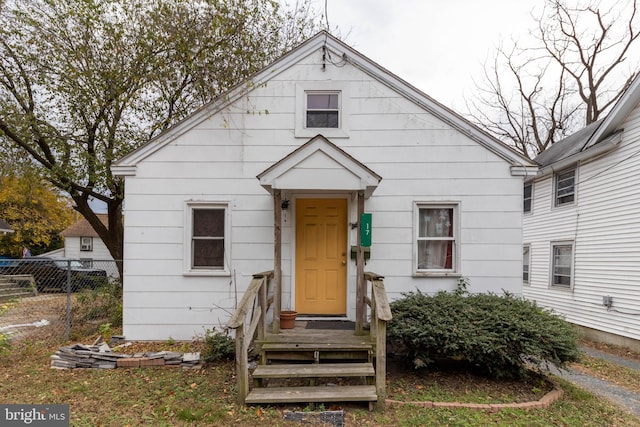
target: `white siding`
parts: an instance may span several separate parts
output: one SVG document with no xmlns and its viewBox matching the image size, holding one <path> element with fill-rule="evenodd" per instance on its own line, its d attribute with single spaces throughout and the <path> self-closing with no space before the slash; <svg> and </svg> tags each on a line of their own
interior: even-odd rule
<svg viewBox="0 0 640 427">
<path fill-rule="evenodd" d="M 416 202 L 449 202 L 459 204 L 460 232 L 460 275 L 469 278 L 472 292 L 521 292 L 522 180 L 512 176 L 507 162 L 351 65 L 321 69 L 319 52 L 255 89 L 235 104 L 215 114 L 138 164 L 136 176 L 126 177 L 124 332 L 128 339 L 189 339 L 204 332 L 204 328 L 224 325 L 250 281 L 252 273 L 273 269 L 273 199 L 259 184 L 256 176 L 310 139 L 294 137 L 296 81 L 325 83 L 334 82 L 347 89 L 343 112 L 348 126 L 347 137 L 328 139 L 383 178 L 366 205 L 365 210 L 373 213 L 373 245 L 366 269 L 383 275 L 391 298 L 399 298 L 401 293 L 416 290 L 432 293 L 442 289 L 455 289 L 458 277 L 413 277 L 413 207 Z M 191 200 L 228 203 L 231 226 L 231 250 L 228 276 L 195 277 L 183 275 L 185 204 Z M 293 202 L 283 216 L 283 308 L 290 308 L 294 262 L 295 198 L 306 194 L 302 191 L 284 194 Z M 355 262 L 348 261 L 348 315 L 354 318 Z M 356 222 L 356 199 L 352 193 L 343 193 L 349 200 L 349 221 Z M 355 245 L 356 230 L 349 230 L 349 245 Z"/>
<path fill-rule="evenodd" d="M 622 126 L 624 130 L 620 146 L 605 156 L 579 165 L 577 177 L 577 201 L 572 207 L 552 208 L 552 179 L 548 177 L 534 182 L 533 214 L 524 216 L 524 242 L 531 244 L 531 275 L 530 286 L 523 287 L 525 296 L 564 315 L 568 320 L 582 326 L 634 339 L 640 339 L 640 208 L 640 110 L 638 106 Z M 574 285 L 572 291 L 549 288 L 550 252 L 550 241 L 574 240 Z M 602 296 L 613 296 L 613 305 L 610 310 L 602 304 Z"/>
<path fill-rule="evenodd" d="M 87 259 L 103 261 L 113 261 L 113 258 L 102 240 L 98 237 L 93 237 L 93 247 L 91 251 L 81 251 L 80 237 L 70 236 L 66 236 L 64 243 L 64 257 L 74 259 Z"/>
</svg>

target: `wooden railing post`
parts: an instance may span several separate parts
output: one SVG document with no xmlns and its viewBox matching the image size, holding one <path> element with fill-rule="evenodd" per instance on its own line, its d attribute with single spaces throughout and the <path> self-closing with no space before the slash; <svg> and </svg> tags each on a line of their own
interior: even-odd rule
<svg viewBox="0 0 640 427">
<path fill-rule="evenodd" d="M 267 294 L 269 282 L 269 277 L 265 277 L 263 285 L 262 285 L 258 294 L 258 303 L 261 316 L 261 320 L 258 327 L 258 339 L 263 340 L 266 335 L 266 331 L 267 305 Z"/>
<path fill-rule="evenodd" d="M 371 297 L 369 302 L 371 309 L 371 323 L 370 332 L 372 340 L 375 338 L 376 353 L 376 365 L 375 369 L 376 373 L 376 380 L 377 408 L 384 409 L 386 394 L 386 332 L 387 322 L 392 319 L 391 311 L 383 281 L 384 277 L 370 272 L 364 274 L 365 279 L 371 282 Z"/>
<path fill-rule="evenodd" d="M 356 266 L 356 310 L 355 329 L 357 335 L 362 335 L 364 330 L 364 325 L 366 321 L 366 305 L 365 300 L 367 284 L 364 275 L 364 250 L 361 244 L 362 239 L 360 222 L 364 211 L 364 192 L 358 192 L 357 209 L 358 220 Z"/>
<path fill-rule="evenodd" d="M 274 269 L 274 303 L 272 328 L 272 332 L 276 334 L 280 332 L 280 315 L 282 307 L 282 270 L 281 266 L 282 252 L 282 234 L 281 230 L 282 222 L 282 195 L 280 190 L 274 190 Z"/>
<path fill-rule="evenodd" d="M 248 356 L 245 346 L 245 338 L 244 323 L 236 328 L 236 366 L 237 388 L 237 403 L 240 405 L 244 405 L 247 396 L 249 392 Z"/>
<path fill-rule="evenodd" d="M 377 408 L 379 410 L 384 409 L 386 394 L 386 321 L 377 319 L 376 348 L 376 365 L 375 369 L 376 373 L 376 380 Z"/>
</svg>

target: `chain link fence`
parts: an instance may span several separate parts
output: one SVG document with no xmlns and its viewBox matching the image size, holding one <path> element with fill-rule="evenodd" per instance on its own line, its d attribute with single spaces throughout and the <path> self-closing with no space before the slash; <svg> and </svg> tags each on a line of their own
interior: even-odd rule
<svg viewBox="0 0 640 427">
<path fill-rule="evenodd" d="M 89 336 L 96 336 L 102 332 L 111 332 L 122 325 L 122 287 L 119 272 L 120 261 L 80 260 L 32 257 L 20 259 L 0 259 L 0 339 L 13 341 L 27 339 L 65 341 L 74 340 Z"/>
</svg>

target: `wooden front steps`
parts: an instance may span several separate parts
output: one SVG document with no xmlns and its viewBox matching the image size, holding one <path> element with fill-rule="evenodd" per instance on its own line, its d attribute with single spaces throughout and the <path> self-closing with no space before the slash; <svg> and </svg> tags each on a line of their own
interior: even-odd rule
<svg viewBox="0 0 640 427">
<path fill-rule="evenodd" d="M 319 330 L 306 330 L 306 322 L 297 322 L 295 329 L 281 329 L 280 324 L 282 286 L 279 262 L 275 262 L 277 269 L 252 275 L 252 280 L 227 325 L 229 329 L 235 331 L 236 361 L 237 403 L 241 405 L 247 404 L 334 402 L 368 402 L 371 410 L 375 405 L 383 410 L 386 393 L 386 327 L 392 317 L 382 277 L 378 274 L 359 271 L 357 275 L 356 309 L 355 330 L 348 331 L 331 329 Z M 257 354 L 260 358 L 260 366 L 251 372 L 249 357 Z M 359 266 L 363 266 L 362 250 L 359 246 Z M 370 319 L 368 332 L 364 326 L 366 318 Z M 275 290 L 269 291 L 272 280 L 275 284 Z M 371 293 L 367 289 L 367 283 L 371 283 Z M 280 213 L 279 208 L 274 211 Z"/>
<path fill-rule="evenodd" d="M 253 404 L 287 403 L 346 402 L 376 402 L 378 398 L 375 383 L 375 371 L 373 363 L 373 346 L 368 336 L 356 336 L 354 331 L 316 330 L 304 330 L 304 321 L 293 330 L 282 331 L 278 334 L 268 334 L 264 340 L 256 341 L 256 346 L 259 350 L 261 363 L 252 373 L 254 386 L 246 397 L 246 403 Z"/>
</svg>

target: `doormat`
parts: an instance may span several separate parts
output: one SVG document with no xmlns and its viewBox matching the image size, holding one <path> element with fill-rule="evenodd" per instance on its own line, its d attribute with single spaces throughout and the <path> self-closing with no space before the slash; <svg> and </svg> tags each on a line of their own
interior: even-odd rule
<svg viewBox="0 0 640 427">
<path fill-rule="evenodd" d="M 332 320 L 311 320 L 306 323 L 306 329 L 317 329 L 340 330 L 355 330 L 355 322 L 350 321 Z"/>
</svg>

